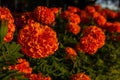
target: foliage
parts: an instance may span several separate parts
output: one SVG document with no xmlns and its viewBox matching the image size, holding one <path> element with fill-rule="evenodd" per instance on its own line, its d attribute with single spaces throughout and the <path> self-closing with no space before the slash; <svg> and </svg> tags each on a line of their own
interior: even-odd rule
<svg viewBox="0 0 120 80">
<path fill-rule="evenodd" d="M 19 31 L 19 28 L 16 29 L 18 29 L 14 36 L 14 40 L 8 43 L 4 42 L 4 37 L 7 32 L 6 23 L 3 23 L 4 21 L 1 23 L 0 30 L 0 63 L 3 63 L 1 64 L 0 65 L 0 79 L 3 80 L 8 80 L 16 78 L 19 80 L 29 80 L 26 78 L 22 76 L 26 75 L 24 73 L 20 73 L 17 71 L 13 70 L 9 70 L 9 66 L 11 65 L 15 65 L 17 63 L 17 59 L 20 58 L 26 59 L 30 64 L 30 66 L 32 69 L 32 74 L 37 74 L 41 73 L 45 76 L 49 76 L 53 79 L 51 80 L 70 80 L 70 76 L 71 76 L 74 74 L 81 73 L 81 72 L 86 74 L 90 76 L 91 80 L 120 80 L 120 57 L 120 49 L 119 44 L 120 46 L 120 41 L 115 39 L 116 40 L 112 40 L 111 38 L 111 34 L 116 36 L 119 35 L 119 31 L 114 33 L 110 32 L 105 29 L 105 34 L 106 38 L 105 45 L 98 49 L 97 52 L 91 55 L 86 53 L 86 52 L 76 50 L 77 56 L 69 59 L 66 57 L 67 55 L 65 51 L 66 46 L 67 47 L 70 47 L 75 49 L 80 40 L 83 36 L 84 35 L 83 32 L 84 29 L 91 25 L 98 25 L 96 26 L 101 27 L 96 23 L 94 22 L 93 17 L 90 17 L 90 21 L 86 23 L 82 23 L 82 22 L 78 24 L 81 28 L 81 31 L 76 35 L 73 34 L 67 30 L 66 31 L 66 26 L 69 22 L 69 20 L 67 20 L 61 17 L 61 12 L 58 12 L 58 14 L 56 14 L 55 21 L 56 23 L 49 26 L 56 32 L 59 44 L 59 47 L 57 51 L 53 54 L 47 57 L 43 58 L 33 58 L 24 54 L 21 50 L 21 45 L 17 43 L 17 39 L 16 39 L 18 35 L 17 35 Z M 26 23 L 27 24 L 30 22 Z"/>
<path fill-rule="evenodd" d="M 14 41 L 10 43 L 8 43 L 4 42 L 4 36 L 6 35 L 7 31 L 7 25 L 6 21 L 2 20 L 4 21 L 1 21 L 0 32 L 0 64 L 1 62 L 0 67 L 0 79 L 3 80 L 9 80 L 13 77 L 14 79 L 15 75 L 17 79 L 21 80 L 21 79 L 18 79 L 24 74 L 22 73 L 18 73 L 17 71 L 13 71 L 9 70 L 8 69 L 9 66 L 15 64 L 18 58 L 22 57 L 23 56 L 20 52 L 20 50 L 21 46 L 15 42 Z M 23 78 L 22 80 L 25 80 Z"/>
</svg>

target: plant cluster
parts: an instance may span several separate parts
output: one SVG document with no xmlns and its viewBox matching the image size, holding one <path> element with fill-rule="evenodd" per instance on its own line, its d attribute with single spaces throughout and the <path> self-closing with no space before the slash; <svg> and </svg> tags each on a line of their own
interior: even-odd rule
<svg viewBox="0 0 120 80">
<path fill-rule="evenodd" d="M 95 5 L 91 6 L 87 6 L 84 10 L 82 10 L 76 7 L 70 6 L 65 10 L 55 7 L 49 8 L 45 6 L 39 6 L 35 8 L 32 12 L 26 12 L 22 13 L 18 16 L 13 17 L 9 9 L 0 7 L 0 19 L 1 23 L 0 28 L 0 77 L 1 80 L 120 80 L 120 70 L 120 49 L 119 44 L 120 46 L 120 12 L 107 9 L 102 9 L 101 6 Z"/>
</svg>

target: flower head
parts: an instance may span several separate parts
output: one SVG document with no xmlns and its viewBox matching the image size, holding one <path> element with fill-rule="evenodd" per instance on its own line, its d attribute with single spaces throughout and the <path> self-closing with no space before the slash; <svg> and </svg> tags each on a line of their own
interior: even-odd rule
<svg viewBox="0 0 120 80">
<path fill-rule="evenodd" d="M 8 31 L 5 37 L 4 38 L 5 43 L 6 42 L 10 42 L 13 38 L 13 37 L 15 30 L 14 20 L 12 15 L 8 8 L 2 7 L 4 8 L 0 7 L 0 20 L 7 20 L 8 22 Z"/>
<path fill-rule="evenodd" d="M 89 54 L 95 54 L 98 49 L 98 45 L 96 40 L 92 37 L 90 36 L 86 36 L 88 37 L 82 37 L 79 42 L 79 43 L 76 48 L 78 48 L 76 49 L 82 52 L 85 52 Z"/>
<path fill-rule="evenodd" d="M 30 68 L 30 66 L 29 61 L 28 63 L 25 59 L 19 58 L 18 61 L 19 62 L 15 65 L 9 66 L 9 70 L 19 70 L 17 71 L 22 72 L 28 74 L 32 73 L 32 68 Z"/>
<path fill-rule="evenodd" d="M 35 8 L 34 13 L 34 15 L 37 21 L 43 23 L 41 24 L 51 25 L 55 20 L 55 16 L 53 12 L 48 8 L 43 6 L 37 6 L 39 7 Z"/>
<path fill-rule="evenodd" d="M 81 21 L 80 16 L 78 14 L 72 13 L 69 11 L 63 11 L 65 12 L 61 12 L 63 13 L 61 14 L 63 18 L 64 18 L 70 22 L 77 24 L 79 24 Z"/>
<path fill-rule="evenodd" d="M 112 23 L 111 22 L 107 22 L 104 26 L 104 28 L 108 31 L 112 33 L 116 33 L 114 32 L 120 33 L 120 22 L 116 22 Z"/>
<path fill-rule="evenodd" d="M 83 34 L 84 36 L 88 36 L 88 35 L 92 37 L 96 40 L 97 43 L 99 48 L 103 46 L 105 43 L 106 36 L 105 35 L 101 28 L 100 28 L 96 26 L 90 26 L 88 27 L 83 30 Z"/>
<path fill-rule="evenodd" d="M 58 14 L 61 9 L 62 8 L 58 8 L 54 7 L 49 9 L 56 15 L 57 14 Z"/>
<path fill-rule="evenodd" d="M 99 49 L 97 48 L 101 48 L 105 43 L 106 36 L 105 35 L 103 31 L 101 31 L 103 30 L 95 26 L 89 26 L 83 30 L 83 36 L 80 40 L 80 41 L 76 48 L 80 51 L 85 52 L 91 54 L 97 53 L 95 52 Z"/>
<path fill-rule="evenodd" d="M 80 11 L 80 16 L 82 24 L 83 23 L 88 23 L 90 21 L 90 17 L 86 11 Z"/>
<path fill-rule="evenodd" d="M 58 41 L 56 33 L 53 29 L 47 26 L 40 25 L 39 23 L 34 22 L 32 23 L 27 24 L 29 25 L 25 25 L 23 29 L 21 29 L 18 35 L 18 42 L 21 44 L 23 53 L 31 57 L 36 58 L 43 58 L 48 56 L 54 53 L 58 48 Z"/>
<path fill-rule="evenodd" d="M 70 47 L 66 47 L 65 50 L 66 53 L 68 58 L 76 57 L 77 55 L 76 51 L 72 48 Z"/>
<path fill-rule="evenodd" d="M 80 31 L 81 27 L 80 29 L 80 26 L 74 23 L 70 22 L 67 26 L 67 30 L 75 35 L 77 35 Z"/>
<path fill-rule="evenodd" d="M 94 13 L 93 17 L 96 24 L 101 27 L 105 25 L 104 24 L 107 22 L 106 18 L 98 13 Z"/>
<path fill-rule="evenodd" d="M 44 76 L 40 73 L 38 74 L 29 74 L 24 77 L 26 77 L 30 79 L 31 80 L 52 80 L 50 76 Z"/>
<path fill-rule="evenodd" d="M 73 13 L 77 13 L 80 12 L 80 9 L 76 7 L 72 6 L 68 6 L 68 9 L 67 10 Z"/>
<path fill-rule="evenodd" d="M 79 73 L 72 75 L 70 79 L 71 80 L 91 80 L 91 78 L 87 75 L 83 73 Z"/>
<path fill-rule="evenodd" d="M 96 12 L 95 8 L 92 6 L 86 6 L 85 10 L 91 17 L 95 11 Z"/>
</svg>

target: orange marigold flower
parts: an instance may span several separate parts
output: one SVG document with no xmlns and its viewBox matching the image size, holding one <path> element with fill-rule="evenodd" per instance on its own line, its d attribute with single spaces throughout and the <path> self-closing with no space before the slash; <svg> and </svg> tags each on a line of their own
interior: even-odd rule
<svg viewBox="0 0 120 80">
<path fill-rule="evenodd" d="M 37 6 L 39 7 L 35 8 L 34 13 L 34 15 L 37 21 L 43 23 L 41 24 L 51 25 L 55 20 L 55 16 L 53 12 L 48 8 L 43 6 Z"/>
<path fill-rule="evenodd" d="M 94 12 L 96 12 L 95 8 L 92 6 L 86 6 L 85 10 L 88 14 L 92 16 Z"/>
<path fill-rule="evenodd" d="M 76 57 L 77 55 L 76 51 L 72 48 L 70 47 L 66 47 L 65 50 L 66 53 L 68 58 Z"/>
<path fill-rule="evenodd" d="M 30 68 L 30 66 L 29 62 L 28 62 L 24 59 L 20 58 L 19 60 L 18 58 L 18 63 L 15 65 L 9 66 L 9 70 L 19 70 L 17 71 L 22 72 L 28 74 L 32 73 L 32 68 Z"/>
<path fill-rule="evenodd" d="M 29 80 L 52 80 L 50 76 L 44 76 L 40 73 L 38 74 L 28 74 L 24 77 L 31 79 Z"/>
<path fill-rule="evenodd" d="M 61 12 L 61 8 L 60 8 L 53 7 L 49 9 L 55 14 L 55 15 L 59 13 L 60 10 Z"/>
<path fill-rule="evenodd" d="M 105 29 L 110 32 L 113 33 L 115 30 L 112 28 L 113 24 L 112 22 L 106 22 L 104 26 L 104 30 Z"/>
<path fill-rule="evenodd" d="M 86 11 L 80 11 L 80 16 L 82 24 L 83 23 L 88 23 L 90 21 L 90 17 L 87 13 Z"/>
<path fill-rule="evenodd" d="M 108 10 L 107 13 L 108 16 L 110 16 L 108 17 L 113 19 L 117 18 L 118 15 L 116 14 L 118 13 L 112 10 Z"/>
<path fill-rule="evenodd" d="M 112 33 L 116 32 L 119 33 L 120 33 L 120 22 L 116 22 L 112 23 L 111 22 L 107 22 L 104 26 L 106 30 Z"/>
<path fill-rule="evenodd" d="M 80 16 L 77 14 L 70 14 L 68 17 L 69 22 L 76 23 L 74 24 L 79 24 L 81 21 Z"/>
<path fill-rule="evenodd" d="M 67 25 L 67 30 L 75 35 L 76 35 L 80 32 L 80 28 L 81 29 L 79 25 L 71 22 Z"/>
<path fill-rule="evenodd" d="M 66 11 L 68 10 L 64 11 L 61 13 L 61 17 L 67 19 L 68 15 L 71 14 L 70 11 Z M 73 14 L 73 13 L 72 12 L 72 14 Z"/>
<path fill-rule="evenodd" d="M 103 27 L 101 26 L 105 26 L 103 25 L 107 22 L 106 18 L 98 13 L 94 13 L 93 17 L 96 24 L 97 22 L 98 26 Z"/>
<path fill-rule="evenodd" d="M 115 22 L 114 21 L 113 26 L 115 30 L 115 32 L 120 33 L 120 22 Z"/>
<path fill-rule="evenodd" d="M 12 15 L 9 9 L 5 7 L 0 7 L 0 19 L 3 20 L 8 20 L 9 23 L 14 23 L 14 20 Z"/>
<path fill-rule="evenodd" d="M 62 12 L 61 16 L 70 22 L 77 24 L 79 24 L 81 21 L 80 16 L 78 14 L 72 13 L 69 11 L 65 11 L 63 12 Z"/>
<path fill-rule="evenodd" d="M 95 10 L 98 11 L 102 10 L 101 5 L 94 5 Z"/>
<path fill-rule="evenodd" d="M 108 18 L 107 9 L 102 9 L 102 10 L 98 12 L 107 19 Z"/>
<path fill-rule="evenodd" d="M 0 20 L 7 20 L 8 22 L 8 31 L 5 37 L 4 38 L 5 43 L 6 42 L 10 42 L 13 38 L 13 37 L 15 30 L 14 19 L 9 9 L 4 7 L 2 7 L 4 8 L 0 7 Z"/>
<path fill-rule="evenodd" d="M 59 43 L 58 42 L 57 36 L 55 31 L 51 28 L 46 25 L 44 26 L 38 23 L 34 22 L 33 23 L 29 23 L 29 24 L 24 26 L 23 29 L 21 29 L 18 35 L 18 42 L 21 44 L 23 53 L 31 57 L 36 58 L 43 58 L 53 54 L 58 48 Z"/>
<path fill-rule="evenodd" d="M 98 45 L 96 40 L 92 37 L 91 36 L 88 36 L 81 38 L 76 48 L 78 48 L 76 49 L 82 52 L 85 52 L 89 54 L 95 54 L 98 49 Z"/>
<path fill-rule="evenodd" d="M 77 13 L 80 12 L 80 9 L 76 7 L 72 6 L 68 6 L 68 9 L 67 10 L 73 13 Z"/>
<path fill-rule="evenodd" d="M 90 76 L 87 75 L 83 73 L 76 73 L 78 74 L 73 74 L 70 79 L 71 80 L 91 80 Z"/>
<path fill-rule="evenodd" d="M 98 44 L 98 48 L 102 47 L 105 43 L 106 36 L 105 35 L 101 28 L 100 28 L 96 26 L 89 26 L 83 30 L 83 35 L 85 36 L 89 36 L 93 37 L 96 41 L 97 43 L 95 44 Z"/>
</svg>

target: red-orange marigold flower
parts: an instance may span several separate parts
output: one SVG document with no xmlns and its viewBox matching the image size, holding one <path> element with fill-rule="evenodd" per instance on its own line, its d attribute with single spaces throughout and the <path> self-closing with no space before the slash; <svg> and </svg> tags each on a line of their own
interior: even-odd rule
<svg viewBox="0 0 120 80">
<path fill-rule="evenodd" d="M 43 6 L 37 6 L 39 7 L 35 8 L 34 13 L 34 15 L 38 22 L 41 22 L 42 24 L 51 25 L 55 20 L 55 16 L 53 12 L 48 8 Z"/>
<path fill-rule="evenodd" d="M 86 11 L 80 11 L 80 16 L 82 24 L 83 23 L 88 23 L 90 21 L 90 17 L 87 13 Z"/>
<path fill-rule="evenodd" d="M 7 20 L 8 22 L 8 31 L 5 37 L 4 38 L 5 43 L 6 42 L 10 42 L 13 38 L 13 37 L 15 30 L 14 20 L 12 15 L 9 9 L 4 7 L 2 7 L 4 8 L 0 7 L 0 20 Z"/>
<path fill-rule="evenodd" d="M 83 73 L 76 73 L 78 74 L 73 74 L 70 79 L 71 80 L 91 80 L 90 76 L 87 75 Z"/>
<path fill-rule="evenodd" d="M 28 74 L 32 73 L 32 68 L 30 68 L 29 62 L 28 62 L 24 59 L 20 58 L 19 60 L 18 58 L 18 63 L 15 65 L 9 66 L 9 70 L 19 70 L 17 71 L 22 72 Z"/>
<path fill-rule="evenodd" d="M 98 49 L 98 45 L 96 40 L 92 37 L 91 36 L 88 36 L 81 38 L 76 48 L 78 48 L 76 49 L 82 52 L 85 52 L 89 54 L 95 54 Z"/>
<path fill-rule="evenodd" d="M 72 6 L 68 6 L 68 9 L 67 10 L 73 13 L 77 13 L 80 12 L 80 9 L 76 7 Z"/>
<path fill-rule="evenodd" d="M 112 23 L 111 22 L 107 22 L 104 26 L 106 30 L 112 33 L 116 32 L 119 33 L 120 33 L 120 22 L 116 22 Z"/>
<path fill-rule="evenodd" d="M 67 55 L 67 59 L 68 58 L 76 57 L 77 55 L 76 51 L 72 48 L 71 47 L 67 47 L 66 46 L 65 51 Z"/>
<path fill-rule="evenodd" d="M 77 14 L 70 14 L 68 17 L 69 22 L 76 23 L 74 24 L 79 24 L 81 21 L 80 16 Z"/>
<path fill-rule="evenodd" d="M 93 37 L 96 41 L 97 43 L 95 44 L 98 44 L 98 48 L 102 47 L 105 43 L 106 36 L 105 35 L 101 28 L 100 28 L 96 26 L 89 26 L 83 30 L 83 35 L 85 36 L 89 36 Z"/>
<path fill-rule="evenodd" d="M 54 30 L 46 25 L 47 26 L 40 25 L 39 23 L 33 22 L 35 23 L 29 23 L 29 24 L 24 26 L 23 29 L 21 29 L 18 35 L 18 42 L 21 44 L 23 53 L 31 57 L 36 58 L 43 58 L 53 54 L 58 48 L 58 41 L 56 33 Z"/>
<path fill-rule="evenodd" d="M 94 5 L 95 10 L 98 11 L 102 10 L 101 5 Z"/>
<path fill-rule="evenodd" d="M 108 17 L 107 13 L 107 9 L 103 9 L 100 11 L 98 12 L 107 19 Z"/>
<path fill-rule="evenodd" d="M 94 13 L 93 17 L 96 24 L 101 27 L 105 25 L 104 24 L 107 22 L 106 18 L 98 13 Z"/>
<path fill-rule="evenodd" d="M 116 14 L 118 13 L 112 10 L 108 10 L 107 13 L 108 16 L 110 16 L 108 17 L 113 19 L 117 18 L 118 15 Z"/>
<path fill-rule="evenodd" d="M 50 76 L 44 76 L 40 73 L 38 74 L 27 74 L 25 77 L 29 78 L 31 80 L 52 80 Z"/>
<path fill-rule="evenodd" d="M 61 8 L 53 7 L 49 9 L 56 15 L 58 13 L 60 13 L 58 12 L 62 9 Z"/>
<path fill-rule="evenodd" d="M 81 21 L 80 16 L 78 14 L 72 13 L 69 11 L 65 11 L 63 12 L 62 12 L 61 16 L 70 22 L 77 24 L 79 24 Z"/>
<path fill-rule="evenodd" d="M 85 10 L 88 14 L 92 16 L 94 12 L 96 12 L 95 8 L 92 6 L 86 6 Z"/>
<path fill-rule="evenodd" d="M 81 29 L 79 25 L 71 22 L 67 25 L 67 30 L 75 35 L 76 35 L 80 32 L 80 28 Z"/>
</svg>

